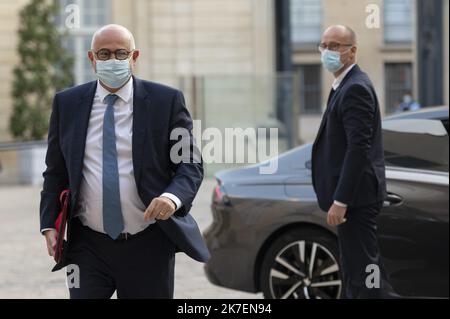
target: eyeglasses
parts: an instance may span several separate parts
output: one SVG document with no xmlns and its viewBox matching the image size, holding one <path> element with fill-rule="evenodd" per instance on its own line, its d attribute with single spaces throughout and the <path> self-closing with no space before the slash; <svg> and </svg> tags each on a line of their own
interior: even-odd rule
<svg viewBox="0 0 450 319">
<path fill-rule="evenodd" d="M 118 60 L 126 60 L 133 51 L 128 51 L 125 49 L 119 49 L 115 51 L 111 51 L 108 49 L 101 49 L 96 52 L 94 52 L 98 60 L 102 60 L 103 61 L 108 60 L 110 59 L 112 54 L 114 54 L 115 58 Z"/>
<path fill-rule="evenodd" d="M 340 51 L 338 50 L 342 47 L 346 47 L 353 46 L 353 44 L 345 44 L 332 42 L 327 45 L 323 43 L 320 44 L 318 48 L 320 52 L 322 52 L 327 49 L 331 51 Z"/>
</svg>

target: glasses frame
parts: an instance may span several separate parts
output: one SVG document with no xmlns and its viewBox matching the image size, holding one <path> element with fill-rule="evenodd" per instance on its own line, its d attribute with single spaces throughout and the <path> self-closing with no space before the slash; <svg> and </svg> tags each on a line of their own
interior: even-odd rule
<svg viewBox="0 0 450 319">
<path fill-rule="evenodd" d="M 337 52 L 339 51 L 341 47 L 345 47 L 354 46 L 353 44 L 340 43 L 336 43 L 337 45 L 337 46 L 336 50 L 331 50 L 327 48 L 329 47 L 328 46 L 324 47 L 322 46 L 324 45 L 320 44 L 319 43 L 318 50 L 321 52 L 326 51 L 324 50 L 328 50 L 327 49 L 331 51 Z"/>
<path fill-rule="evenodd" d="M 94 50 L 93 52 L 97 60 L 104 61 L 111 59 L 111 56 L 114 55 L 114 58 L 118 60 L 126 60 L 131 56 L 129 55 L 135 51 L 136 50 L 127 51 L 129 50 L 123 49 L 118 49 L 114 51 L 104 48 L 102 48 L 95 52 Z M 109 55 L 107 59 L 100 59 L 98 55 L 99 52 L 103 50 L 107 50 L 109 53 Z M 127 54 L 126 58 L 122 59 L 118 59 L 117 56 L 117 52 L 119 51 L 125 51 Z"/>
</svg>

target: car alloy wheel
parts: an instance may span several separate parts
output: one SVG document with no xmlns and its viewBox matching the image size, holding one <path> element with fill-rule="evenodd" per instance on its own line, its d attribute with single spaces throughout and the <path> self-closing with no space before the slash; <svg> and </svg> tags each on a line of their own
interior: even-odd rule
<svg viewBox="0 0 450 319">
<path fill-rule="evenodd" d="M 340 297 L 342 285 L 339 270 L 339 265 L 331 252 L 322 245 L 316 242 L 303 240 L 299 240 L 291 243 L 282 248 L 273 260 L 273 264 L 269 272 L 269 285 L 272 298 L 279 299 L 335 299 Z"/>
</svg>

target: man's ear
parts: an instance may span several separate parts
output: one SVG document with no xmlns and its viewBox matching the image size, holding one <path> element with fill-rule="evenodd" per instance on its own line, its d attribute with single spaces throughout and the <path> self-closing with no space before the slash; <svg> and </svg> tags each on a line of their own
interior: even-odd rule
<svg viewBox="0 0 450 319">
<path fill-rule="evenodd" d="M 354 45 L 351 49 L 351 51 L 354 59 L 356 57 L 357 49 L 356 45 L 355 47 Z"/>
<path fill-rule="evenodd" d="M 92 51 L 90 50 L 86 53 L 88 53 L 88 57 L 91 62 L 93 62 L 94 58 L 94 55 Z"/>
<path fill-rule="evenodd" d="M 89 49 L 88 53 L 88 57 L 91 62 L 91 65 L 94 71 L 94 73 L 96 69 L 95 64 L 94 54 L 91 49 L 90 51 Z"/>
<path fill-rule="evenodd" d="M 140 54 L 140 51 L 136 49 L 136 50 L 133 51 L 132 56 L 133 62 L 137 62 L 136 61 L 138 58 Z"/>
</svg>

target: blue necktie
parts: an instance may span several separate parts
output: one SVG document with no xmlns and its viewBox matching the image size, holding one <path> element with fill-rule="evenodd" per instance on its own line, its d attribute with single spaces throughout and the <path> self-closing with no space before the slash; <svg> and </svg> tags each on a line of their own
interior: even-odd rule
<svg viewBox="0 0 450 319">
<path fill-rule="evenodd" d="M 112 239 L 116 239 L 123 230 L 124 229 L 124 225 L 121 207 L 119 181 L 118 165 L 114 116 L 114 108 L 113 106 L 118 97 L 116 94 L 110 94 L 105 99 L 107 106 L 104 116 L 103 125 L 103 166 L 102 173 L 103 195 L 103 226 L 105 231 Z"/>
</svg>

